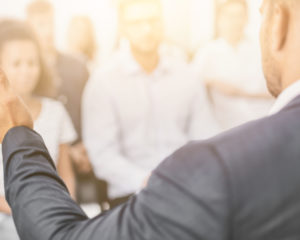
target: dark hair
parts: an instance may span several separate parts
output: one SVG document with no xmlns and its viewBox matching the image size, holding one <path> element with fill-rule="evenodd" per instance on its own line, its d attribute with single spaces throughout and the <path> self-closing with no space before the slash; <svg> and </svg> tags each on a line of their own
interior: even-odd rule
<svg viewBox="0 0 300 240">
<path fill-rule="evenodd" d="M 54 90 L 53 84 L 52 77 L 49 70 L 46 65 L 43 57 L 42 52 L 37 39 L 34 33 L 30 27 L 25 23 L 21 21 L 9 19 L 2 19 L 0 22 L 0 53 L 1 53 L 3 46 L 8 42 L 16 40 L 28 40 L 33 42 L 36 46 L 38 50 L 40 70 L 39 80 L 35 89 L 34 94 L 42 96 L 46 96 L 50 97 L 53 96 Z"/>
<path fill-rule="evenodd" d="M 53 13 L 54 11 L 54 9 L 52 5 L 49 1 L 45 0 L 34 0 L 27 6 L 26 13 L 27 11 L 27 16 L 29 16 L 37 14 Z"/>
</svg>

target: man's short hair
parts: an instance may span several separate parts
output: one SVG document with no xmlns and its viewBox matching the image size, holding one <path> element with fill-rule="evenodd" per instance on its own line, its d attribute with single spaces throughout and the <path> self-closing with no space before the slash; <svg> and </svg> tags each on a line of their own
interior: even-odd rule
<svg viewBox="0 0 300 240">
<path fill-rule="evenodd" d="M 53 13 L 54 11 L 54 9 L 52 5 L 49 1 L 45 0 L 33 0 L 27 7 L 27 16 L 30 16 L 38 14 L 44 14 Z"/>
<path fill-rule="evenodd" d="M 128 5 L 136 3 L 151 2 L 155 2 L 160 5 L 161 5 L 161 0 L 118 0 L 118 10 L 119 16 L 122 15 L 123 11 Z"/>
<path fill-rule="evenodd" d="M 248 11 L 248 5 L 246 1 L 247 0 L 227 0 L 225 1 L 218 6 L 218 14 L 222 14 L 222 13 L 228 6 L 236 4 L 241 4 L 244 8 L 246 11 L 247 13 Z"/>
</svg>

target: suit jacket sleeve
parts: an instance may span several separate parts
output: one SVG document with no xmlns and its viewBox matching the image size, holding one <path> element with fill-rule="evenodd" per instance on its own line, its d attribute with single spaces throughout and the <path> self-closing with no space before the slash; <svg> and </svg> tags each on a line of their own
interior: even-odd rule
<svg viewBox="0 0 300 240">
<path fill-rule="evenodd" d="M 10 130 L 4 139 L 3 146 L 6 197 L 12 209 L 14 220 L 19 234 L 22 240 L 68 240 L 87 239 L 92 240 L 96 239 L 111 240 L 160 240 L 183 239 L 181 240 L 216 239 L 220 240 L 229 238 L 228 224 L 230 224 L 228 191 L 228 183 L 224 168 L 220 160 L 212 148 L 205 144 L 189 144 L 176 152 L 162 163 L 154 172 L 147 187 L 139 194 L 130 199 L 127 203 L 90 220 L 75 202 L 70 198 L 65 185 L 59 177 L 41 137 L 33 131 L 24 127 L 18 127 Z"/>
</svg>

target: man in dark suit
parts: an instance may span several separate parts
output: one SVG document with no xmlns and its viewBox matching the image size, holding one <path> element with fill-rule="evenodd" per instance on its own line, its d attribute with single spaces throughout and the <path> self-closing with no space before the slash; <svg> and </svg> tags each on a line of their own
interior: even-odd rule
<svg viewBox="0 0 300 240">
<path fill-rule="evenodd" d="M 12 209 L 14 220 L 20 236 L 23 240 L 63 239 L 146 240 L 169 240 L 173 239 L 188 240 L 204 239 L 209 240 L 254 240 L 281 239 L 298 240 L 300 235 L 300 116 L 300 69 L 298 65 L 300 60 L 300 0 L 265 0 L 262 9 L 263 20 L 262 31 L 263 64 L 269 87 L 274 96 L 280 95 L 271 116 L 239 127 L 209 140 L 191 143 L 176 152 L 162 163 L 153 173 L 145 189 L 126 203 L 93 219 L 88 219 L 82 211 L 71 199 L 64 184 L 58 176 L 41 137 L 30 129 L 32 125 L 31 117 L 11 89 L 2 72 L 0 78 L 0 138 L 3 142 L 5 173 L 6 197 Z"/>
</svg>

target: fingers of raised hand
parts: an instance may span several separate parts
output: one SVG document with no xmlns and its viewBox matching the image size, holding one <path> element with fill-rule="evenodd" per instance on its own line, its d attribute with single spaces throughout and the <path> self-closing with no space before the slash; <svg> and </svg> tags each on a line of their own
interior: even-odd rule
<svg viewBox="0 0 300 240">
<path fill-rule="evenodd" d="M 13 90 L 10 86 L 4 72 L 0 68 L 0 143 L 4 136 L 9 129 L 13 127 L 22 126 L 26 126 L 32 129 L 33 125 L 32 118 L 27 108 L 20 98 Z"/>
<path fill-rule="evenodd" d="M 6 93 L 6 92 L 9 88 L 9 84 L 6 76 L 2 69 L 0 67 L 0 93 L 1 95 L 5 93 Z"/>
</svg>

